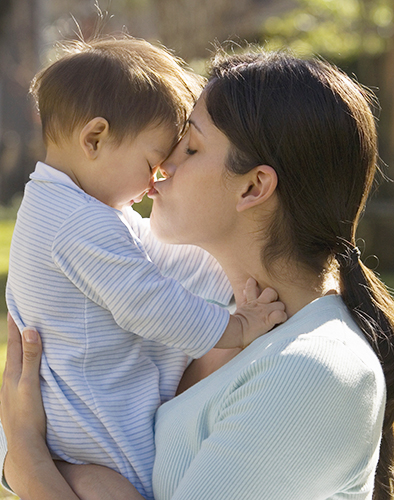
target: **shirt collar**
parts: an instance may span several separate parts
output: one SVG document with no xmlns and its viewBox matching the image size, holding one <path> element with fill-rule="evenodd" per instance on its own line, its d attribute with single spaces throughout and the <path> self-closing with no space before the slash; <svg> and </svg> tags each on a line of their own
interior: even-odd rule
<svg viewBox="0 0 394 500">
<path fill-rule="evenodd" d="M 66 185 L 76 190 L 85 193 L 80 187 L 76 185 L 68 175 L 42 162 L 37 162 L 34 172 L 30 174 L 30 179 L 48 182 L 52 182 L 60 184 Z"/>
</svg>

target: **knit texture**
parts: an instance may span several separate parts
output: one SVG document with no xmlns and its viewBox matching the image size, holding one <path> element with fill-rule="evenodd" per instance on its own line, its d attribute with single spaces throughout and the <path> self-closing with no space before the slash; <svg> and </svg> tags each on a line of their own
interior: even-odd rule
<svg viewBox="0 0 394 500">
<path fill-rule="evenodd" d="M 283 324 L 257 340 L 227 364 L 179 396 L 161 406 L 156 415 L 156 458 L 153 476 L 154 496 L 156 500 L 237 500 L 241 499 L 254 500 L 351 500 L 371 499 L 375 470 L 378 458 L 385 401 L 385 381 L 379 362 L 339 296 L 327 296 L 312 302 Z"/>
</svg>

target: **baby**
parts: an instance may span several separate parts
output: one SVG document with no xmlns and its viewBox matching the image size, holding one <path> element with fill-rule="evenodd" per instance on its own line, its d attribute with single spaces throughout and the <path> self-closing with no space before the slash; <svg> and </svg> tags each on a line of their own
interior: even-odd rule
<svg viewBox="0 0 394 500">
<path fill-rule="evenodd" d="M 122 211 L 141 199 L 152 185 L 157 167 L 167 156 L 180 136 L 186 119 L 201 88 L 201 82 L 166 51 L 147 42 L 124 36 L 120 38 L 98 39 L 90 43 L 73 42 L 68 53 L 37 75 L 30 88 L 38 104 L 47 154 L 45 163 L 39 162 L 27 186 L 16 224 L 11 250 L 7 297 L 9 310 L 21 330 L 27 325 L 35 325 L 42 335 L 44 351 L 41 367 L 43 399 L 47 416 L 47 441 L 54 458 L 77 464 L 94 463 L 111 467 L 129 479 L 144 497 L 152 498 L 151 475 L 154 457 L 153 418 L 158 405 L 173 397 L 188 359 L 200 357 L 214 347 L 225 348 L 243 347 L 275 326 L 272 313 L 279 303 L 265 303 L 262 298 L 244 303 L 233 315 L 212 302 L 228 304 L 232 294 L 229 283 L 216 261 L 197 247 L 174 247 L 154 241 L 141 218 L 133 214 L 127 219 Z"/>
</svg>

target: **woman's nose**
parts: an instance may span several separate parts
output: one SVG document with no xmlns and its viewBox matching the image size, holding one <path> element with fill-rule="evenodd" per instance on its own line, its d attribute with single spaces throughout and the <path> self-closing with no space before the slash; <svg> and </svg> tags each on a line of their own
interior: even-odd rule
<svg viewBox="0 0 394 500">
<path fill-rule="evenodd" d="M 153 186 L 153 184 L 157 179 L 157 173 L 159 170 L 159 164 L 152 169 L 150 181 L 150 186 Z"/>
<path fill-rule="evenodd" d="M 159 167 L 161 174 L 165 177 L 170 177 L 172 176 L 182 160 L 182 152 L 183 150 L 181 145 L 183 141 L 180 141 L 175 147 L 170 154 Z"/>
<path fill-rule="evenodd" d="M 174 173 L 176 168 L 174 164 L 171 160 L 171 157 L 170 157 L 164 161 L 159 167 L 159 170 L 162 176 L 165 178 L 171 177 Z"/>
</svg>

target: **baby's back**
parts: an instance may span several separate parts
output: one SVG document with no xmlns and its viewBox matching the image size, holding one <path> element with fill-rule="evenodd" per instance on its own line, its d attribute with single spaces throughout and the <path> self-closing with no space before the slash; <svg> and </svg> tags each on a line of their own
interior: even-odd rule
<svg viewBox="0 0 394 500">
<path fill-rule="evenodd" d="M 7 286 L 7 301 L 10 312 L 20 328 L 28 325 L 35 326 L 42 336 L 44 351 L 41 368 L 43 398 L 48 421 L 47 440 L 54 456 L 73 463 L 94 462 L 114 468 L 130 479 L 143 494 L 150 496 L 150 479 L 154 456 L 153 427 L 154 413 L 161 401 L 159 390 L 160 374 L 154 360 L 155 356 L 167 355 L 166 348 L 124 330 L 118 326 L 108 308 L 84 294 L 64 273 L 57 260 L 57 247 L 67 244 L 73 232 L 82 233 L 99 230 L 101 220 L 107 216 L 123 230 L 125 226 L 109 207 L 97 202 L 97 220 L 93 221 L 96 201 L 81 191 L 56 183 L 31 181 L 27 186 L 24 199 L 18 215 L 11 247 L 9 275 Z M 86 269 L 90 262 L 89 249 L 74 258 L 86 261 Z M 182 366 L 184 355 L 178 353 L 173 362 Z M 108 279 L 103 271 L 103 284 Z M 69 225 L 70 218 L 78 223 Z"/>
</svg>

